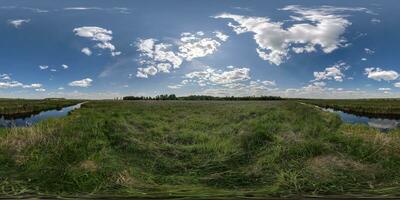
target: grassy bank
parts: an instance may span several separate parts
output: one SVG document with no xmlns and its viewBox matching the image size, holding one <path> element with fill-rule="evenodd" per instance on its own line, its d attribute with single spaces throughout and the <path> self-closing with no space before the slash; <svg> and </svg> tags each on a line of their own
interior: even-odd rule
<svg viewBox="0 0 400 200">
<path fill-rule="evenodd" d="M 317 110 L 312 107 L 291 101 L 252 102 L 204 101 L 136 101 L 132 102 L 114 101 L 94 101 L 85 104 L 67 117 L 44 121 L 32 127 L 24 128 L 0 129 L 0 193 L 4 194 L 17 195 L 26 193 L 60 195 L 126 195 L 140 197 L 172 197 L 189 196 L 193 197 L 272 196 L 313 195 L 400 195 L 400 150 L 399 129 L 386 134 L 367 127 L 342 124 L 338 116 Z"/>
<path fill-rule="evenodd" d="M 7 118 L 20 117 L 29 116 L 32 114 L 36 114 L 42 111 L 56 109 L 60 109 L 67 106 L 74 105 L 83 101 L 77 100 L 36 100 L 16 99 L 0 99 L 0 116 L 3 116 Z"/>
<path fill-rule="evenodd" d="M 325 108 L 331 108 L 337 110 L 339 110 L 353 114 L 365 116 L 375 117 L 390 118 L 400 119 L 400 99 L 362 99 L 358 100 L 301 100 L 303 102 L 316 105 Z"/>
</svg>

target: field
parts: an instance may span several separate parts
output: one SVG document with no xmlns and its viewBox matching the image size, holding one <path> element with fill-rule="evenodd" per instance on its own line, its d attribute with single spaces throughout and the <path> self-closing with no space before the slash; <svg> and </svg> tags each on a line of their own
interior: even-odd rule
<svg viewBox="0 0 400 200">
<path fill-rule="evenodd" d="M 4 116 L 7 118 L 20 117 L 29 116 L 32 114 L 36 114 L 42 111 L 55 109 L 59 109 L 64 107 L 76 104 L 83 101 L 75 100 L 35 100 L 15 99 L 0 99 L 0 116 Z"/>
<path fill-rule="evenodd" d="M 353 114 L 374 117 L 376 117 L 400 119 L 400 99 L 356 99 L 354 100 L 302 100 L 302 102 L 313 104 L 325 108 L 332 108 L 336 110 L 339 110 Z"/>
<path fill-rule="evenodd" d="M 72 196 L 121 196 L 162 198 L 171 197 L 188 197 L 207 198 L 212 197 L 307 196 L 333 195 L 348 196 L 391 196 L 400 195 L 400 131 L 396 129 L 384 134 L 367 126 L 343 124 L 336 115 L 293 101 L 90 101 L 64 118 L 46 120 L 32 127 L 5 129 L 0 129 L 0 193 L 4 195 L 22 196 L 26 194 Z"/>
</svg>

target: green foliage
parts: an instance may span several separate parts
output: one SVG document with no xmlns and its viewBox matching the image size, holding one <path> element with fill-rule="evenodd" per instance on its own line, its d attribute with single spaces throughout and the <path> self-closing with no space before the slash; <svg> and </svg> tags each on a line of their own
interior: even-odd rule
<svg viewBox="0 0 400 200">
<path fill-rule="evenodd" d="M 398 169 L 400 165 L 399 143 L 400 131 L 396 129 L 384 135 L 377 131 L 364 126 L 342 124 L 338 116 L 292 101 L 90 101 L 67 117 L 43 121 L 31 127 L 4 129 L 0 129 L 0 193 L 11 195 L 35 194 L 73 196 L 78 195 L 140 197 L 156 198 L 189 197 L 209 198 L 213 197 L 284 196 L 338 194 L 369 195 L 396 195 L 400 189 L 400 173 Z"/>
</svg>

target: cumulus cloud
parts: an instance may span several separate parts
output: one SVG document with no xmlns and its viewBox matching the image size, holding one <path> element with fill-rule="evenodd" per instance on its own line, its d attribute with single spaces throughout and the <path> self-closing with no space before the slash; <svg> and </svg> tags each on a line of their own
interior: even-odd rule
<svg viewBox="0 0 400 200">
<path fill-rule="evenodd" d="M 251 79 L 250 78 L 250 73 L 249 75 L 250 69 L 248 68 L 232 68 L 234 69 L 227 71 L 217 70 L 210 68 L 205 69 L 207 70 L 200 71 L 196 71 L 186 74 L 185 77 L 191 79 L 196 79 L 199 84 L 203 83 L 208 84 L 228 84 L 242 81 Z"/>
<path fill-rule="evenodd" d="M 68 65 L 64 64 L 60 65 L 64 68 L 62 69 L 68 69 L 70 67 Z"/>
<path fill-rule="evenodd" d="M 39 65 L 39 69 L 42 70 L 48 69 L 50 67 L 47 65 Z"/>
<path fill-rule="evenodd" d="M 85 79 L 73 81 L 68 84 L 69 86 L 78 87 L 87 87 L 91 86 L 91 84 L 93 80 L 89 78 L 85 78 Z"/>
<path fill-rule="evenodd" d="M 371 21 L 372 24 L 377 24 L 381 22 L 381 20 L 376 18 L 372 18 Z"/>
<path fill-rule="evenodd" d="M 28 84 L 24 84 L 18 81 L 14 80 L 12 80 L 11 76 L 8 74 L 0 74 L 0 89 L 15 88 L 22 88 L 27 89 L 31 88 L 36 89 L 40 89 L 42 88 L 42 84 L 38 83 Z"/>
<path fill-rule="evenodd" d="M 42 86 L 42 84 L 37 83 L 33 83 L 35 84 L 24 85 L 21 87 L 26 88 L 41 88 Z"/>
<path fill-rule="evenodd" d="M 83 48 L 82 48 L 81 52 L 88 56 L 92 55 L 92 51 L 87 47 Z"/>
<path fill-rule="evenodd" d="M 375 53 L 375 51 L 368 48 L 364 48 L 365 53 L 370 54 L 370 55 Z"/>
<path fill-rule="evenodd" d="M 5 82 L 0 82 L 0 88 L 4 88 L 2 89 L 7 88 L 22 87 L 23 85 L 23 84 L 17 81 L 9 81 Z"/>
<path fill-rule="evenodd" d="M 367 75 L 368 78 L 378 81 L 384 80 L 387 81 L 391 81 L 396 79 L 400 76 L 399 75 L 396 71 L 392 70 L 382 70 L 381 68 L 377 68 L 372 67 L 368 68 L 365 68 L 365 73 L 363 74 Z"/>
<path fill-rule="evenodd" d="M 205 95 L 220 96 L 253 96 L 270 95 L 278 91 L 279 89 L 274 87 L 274 86 L 269 85 L 270 82 L 274 82 L 275 81 L 271 81 L 263 80 L 265 81 L 257 80 L 255 81 L 250 81 L 247 83 L 233 83 L 222 85 L 220 86 L 222 87 L 212 88 L 207 88 L 200 93 L 201 94 Z"/>
<path fill-rule="evenodd" d="M 219 31 L 216 31 L 214 32 L 216 37 L 220 39 L 220 40 L 225 42 L 226 41 L 228 40 L 229 36 Z"/>
<path fill-rule="evenodd" d="M 400 82 L 396 82 L 398 83 L 394 83 L 394 86 L 398 88 L 400 88 Z"/>
<path fill-rule="evenodd" d="M 342 82 L 345 76 L 342 71 L 346 70 L 350 67 L 345 63 L 343 62 L 339 62 L 330 67 L 327 67 L 324 71 L 320 72 L 314 72 L 315 81 L 326 80 L 334 80 L 340 82 Z"/>
<path fill-rule="evenodd" d="M 143 67 L 138 68 L 137 74 L 136 76 L 140 78 L 147 78 L 160 72 L 165 73 L 170 73 L 171 70 L 180 68 L 184 60 L 185 61 L 191 61 L 195 58 L 205 57 L 206 56 L 212 54 L 216 51 L 222 42 L 226 41 L 228 36 L 225 35 L 221 32 L 214 32 L 214 37 L 207 37 L 205 33 L 201 31 L 194 33 L 185 32 L 181 34 L 179 41 L 175 44 L 160 42 L 156 39 L 152 38 L 146 39 L 139 39 L 136 44 L 137 49 L 140 53 L 139 62 Z"/>
<path fill-rule="evenodd" d="M 122 53 L 118 51 L 117 52 L 115 46 L 111 43 L 112 37 L 112 31 L 100 27 L 92 26 L 83 26 L 85 27 L 81 27 L 73 29 L 73 32 L 78 36 L 82 37 L 89 38 L 94 41 L 98 42 L 95 46 L 96 48 L 105 49 L 109 49 L 111 53 L 112 56 L 120 55 Z"/>
<path fill-rule="evenodd" d="M 14 26 L 15 28 L 19 28 L 21 26 L 25 23 L 29 23 L 30 21 L 30 19 L 14 19 L 16 20 L 11 20 L 7 21 L 10 22 L 8 23 Z"/>
<path fill-rule="evenodd" d="M 11 78 L 9 74 L 0 74 L 0 80 L 11 80 Z"/>
<path fill-rule="evenodd" d="M 156 68 L 153 66 L 148 66 L 150 67 L 142 68 L 138 68 L 137 74 L 136 76 L 140 78 L 148 78 L 149 75 L 153 76 L 154 75 L 158 72 L 157 68 Z"/>
<path fill-rule="evenodd" d="M 391 89 L 392 88 L 378 88 L 378 91 L 381 91 L 386 94 L 390 93 Z"/>
<path fill-rule="evenodd" d="M 254 33 L 254 39 L 258 45 L 257 52 L 261 58 L 268 61 L 273 64 L 278 65 L 282 64 L 289 56 L 290 51 L 297 53 L 315 52 L 319 46 L 324 53 L 330 53 L 338 48 L 346 46 L 346 41 L 342 36 L 346 29 L 351 23 L 340 12 L 351 11 L 368 11 L 364 8 L 347 8 L 324 6 L 317 8 L 305 8 L 294 5 L 283 7 L 281 10 L 294 12 L 297 16 L 292 16 L 294 24 L 285 28 L 284 22 L 275 22 L 266 17 L 258 17 L 238 15 L 225 13 L 215 16 L 218 19 L 230 19 L 236 22 L 235 24 L 229 22 L 228 25 L 238 34 L 249 32 Z"/>
<path fill-rule="evenodd" d="M 213 54 L 221 44 L 220 42 L 212 38 L 203 38 L 198 36 L 202 36 L 205 34 L 202 32 L 197 32 L 196 34 L 186 33 L 181 34 L 182 37 L 180 39 L 181 43 L 179 47 L 179 55 L 189 61 L 190 61 L 195 58 L 202 57 L 207 56 L 205 55 Z M 223 41 L 226 41 L 227 37 L 226 40 L 221 34 L 219 38 L 216 34 L 216 37 Z M 222 40 L 221 37 L 224 38 L 225 40 Z"/>
</svg>

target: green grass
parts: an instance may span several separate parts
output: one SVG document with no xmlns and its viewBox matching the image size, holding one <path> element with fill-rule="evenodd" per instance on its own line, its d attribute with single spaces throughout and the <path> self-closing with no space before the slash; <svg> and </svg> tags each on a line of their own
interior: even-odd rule
<svg viewBox="0 0 400 200">
<path fill-rule="evenodd" d="M 284 196 L 311 195 L 347 195 L 368 196 L 385 195 L 394 196 L 400 193 L 400 144 L 398 128 L 385 135 L 366 126 L 342 124 L 339 117 L 331 113 L 323 112 L 310 106 L 291 101 L 245 101 L 241 102 L 217 101 L 136 101 L 132 102 L 114 101 L 90 101 L 67 117 L 47 120 L 27 128 L 0 129 L 0 194 L 19 195 L 27 194 L 72 196 L 83 195 L 102 196 L 167 197 L 180 197 L 185 196 L 202 198 L 215 197 Z"/>
<path fill-rule="evenodd" d="M 36 100 L 16 99 L 0 99 L 0 116 L 11 117 L 19 117 L 30 116 L 31 114 L 35 114 L 45 110 L 60 109 L 64 107 L 74 105 L 83 101 L 79 100 Z"/>
<path fill-rule="evenodd" d="M 331 108 L 358 115 L 374 117 L 393 118 L 400 119 L 400 99 L 360 99 L 348 100 L 350 99 L 342 100 L 331 100 L 300 100 L 303 102 L 316 105 L 322 107 L 327 108 Z"/>
</svg>

